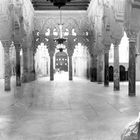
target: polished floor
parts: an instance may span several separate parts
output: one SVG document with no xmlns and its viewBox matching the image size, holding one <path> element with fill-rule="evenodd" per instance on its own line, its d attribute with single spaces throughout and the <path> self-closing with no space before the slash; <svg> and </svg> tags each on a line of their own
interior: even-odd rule
<svg viewBox="0 0 140 140">
<path fill-rule="evenodd" d="M 12 92 L 3 92 L 3 82 L 4 81 L 0 80 L 0 133 L 0 140 L 120 140 L 120 136 L 126 124 L 130 122 L 136 118 L 140 109 L 140 86 L 137 82 L 137 97 L 128 97 L 127 92 L 128 87 L 126 83 L 121 83 L 121 89 L 118 93 L 113 91 L 113 84 L 110 84 L 110 86 L 105 88 L 102 84 L 92 83 L 86 80 L 76 78 L 71 82 L 64 80 L 61 76 L 57 76 L 56 80 L 52 82 L 49 81 L 48 78 L 41 78 L 33 82 L 26 84 L 22 84 L 21 88 L 16 88 L 14 78 L 12 81 Z"/>
</svg>

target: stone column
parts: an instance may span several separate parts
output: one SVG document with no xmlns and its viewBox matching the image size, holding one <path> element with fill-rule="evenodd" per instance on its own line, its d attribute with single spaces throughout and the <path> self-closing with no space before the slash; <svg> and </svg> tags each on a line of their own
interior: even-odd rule
<svg viewBox="0 0 140 140">
<path fill-rule="evenodd" d="M 93 54 L 91 54 L 90 69 L 90 81 L 93 82 Z"/>
<path fill-rule="evenodd" d="M 96 82 L 97 80 L 97 55 L 93 55 L 93 80 L 91 81 Z"/>
<path fill-rule="evenodd" d="M 53 55 L 50 55 L 50 81 L 53 81 L 54 79 L 54 72 L 53 61 L 54 63 L 53 59 Z"/>
<path fill-rule="evenodd" d="M 35 67 L 35 53 L 33 51 L 33 70 L 34 76 L 34 80 L 36 80 L 36 76 Z"/>
<path fill-rule="evenodd" d="M 119 43 L 118 42 L 114 44 L 114 91 L 119 91 L 120 89 L 120 78 L 119 65 Z"/>
<path fill-rule="evenodd" d="M 5 90 L 6 91 L 10 91 L 11 89 L 11 69 L 10 60 L 9 51 L 10 45 L 10 41 L 2 41 L 2 42 L 4 49 L 4 55 L 5 69 L 5 78 L 4 76 L 5 84 L 5 88 L 4 86 Z"/>
<path fill-rule="evenodd" d="M 23 83 L 28 82 L 28 54 L 26 46 L 23 46 L 23 70 L 22 81 L 25 82 Z"/>
<path fill-rule="evenodd" d="M 69 80 L 72 81 L 73 79 L 73 75 L 72 62 L 72 55 L 69 55 Z"/>
<path fill-rule="evenodd" d="M 102 73 L 103 71 L 103 62 L 102 58 L 103 60 L 101 52 L 99 55 L 98 53 L 97 60 L 97 80 L 98 84 L 101 84 L 103 81 Z"/>
<path fill-rule="evenodd" d="M 95 55 L 91 55 L 91 63 L 90 76 L 91 77 L 90 80 L 92 82 L 96 82 L 97 80 L 97 56 Z"/>
<path fill-rule="evenodd" d="M 104 54 L 104 86 L 107 87 L 109 86 L 109 50 L 110 49 L 106 48 Z M 105 47 L 106 47 L 106 46 L 105 45 Z"/>
<path fill-rule="evenodd" d="M 16 50 L 16 84 L 17 86 L 21 86 L 21 76 L 20 63 L 20 51 L 21 47 L 20 43 L 14 43 Z"/>
<path fill-rule="evenodd" d="M 68 42 L 67 49 L 69 60 L 69 80 L 72 81 L 73 79 L 73 69 L 72 62 L 72 58 L 74 51 L 74 43 L 73 38 L 70 34 L 68 41 L 66 42 Z"/>
<path fill-rule="evenodd" d="M 32 68 L 33 66 L 32 71 L 32 76 L 33 74 L 32 80 L 36 80 L 36 76 L 35 65 L 35 56 L 38 45 L 33 39 L 32 41 L 32 45 L 31 43 L 32 47 L 31 46 L 30 50 L 32 53 L 31 52 L 32 58 Z"/>
<path fill-rule="evenodd" d="M 90 75 L 91 71 L 90 67 L 91 69 L 91 67 L 89 59 L 87 57 L 87 75 L 86 73 L 87 79 L 91 80 L 89 79 L 91 79 L 91 73 Z"/>
<path fill-rule="evenodd" d="M 136 94 L 136 48 L 135 50 L 136 45 L 137 37 L 136 33 L 134 33 L 130 35 L 129 40 L 129 62 L 128 75 L 129 87 L 128 91 L 129 89 L 129 96 L 135 96 Z"/>
</svg>

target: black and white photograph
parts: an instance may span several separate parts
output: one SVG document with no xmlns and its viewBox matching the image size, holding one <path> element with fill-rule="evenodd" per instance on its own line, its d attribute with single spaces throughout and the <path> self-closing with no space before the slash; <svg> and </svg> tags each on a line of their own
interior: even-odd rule
<svg viewBox="0 0 140 140">
<path fill-rule="evenodd" d="M 140 140 L 140 0 L 0 0 L 0 140 Z"/>
</svg>

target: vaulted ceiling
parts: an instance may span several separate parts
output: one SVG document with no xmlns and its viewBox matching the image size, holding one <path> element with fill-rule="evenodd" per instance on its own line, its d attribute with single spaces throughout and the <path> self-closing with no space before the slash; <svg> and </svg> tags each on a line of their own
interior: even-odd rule
<svg viewBox="0 0 140 140">
<path fill-rule="evenodd" d="M 67 2 L 65 6 L 61 7 L 62 10 L 87 10 L 88 6 L 90 2 L 90 0 L 72 0 L 69 2 Z M 52 2 L 51 4 L 51 1 L 47 0 L 32 0 L 33 6 L 35 10 L 58 10 L 58 7 L 54 6 Z"/>
</svg>

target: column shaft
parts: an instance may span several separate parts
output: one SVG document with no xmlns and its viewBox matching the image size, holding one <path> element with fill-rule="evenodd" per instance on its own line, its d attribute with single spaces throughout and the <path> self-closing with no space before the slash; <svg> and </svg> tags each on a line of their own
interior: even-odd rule
<svg viewBox="0 0 140 140">
<path fill-rule="evenodd" d="M 99 54 L 97 58 L 97 81 L 100 85 L 102 83 L 103 79 L 102 75 L 103 67 L 102 54 Z"/>
<path fill-rule="evenodd" d="M 27 82 L 28 80 L 28 60 L 27 47 L 26 49 L 24 45 L 23 50 L 23 71 L 22 80 L 23 82 Z"/>
<path fill-rule="evenodd" d="M 120 77 L 119 66 L 119 46 L 118 45 L 114 45 L 114 91 L 119 91 L 120 89 L 120 80 L 119 75 Z"/>
<path fill-rule="evenodd" d="M 21 70 L 20 67 L 21 69 L 20 64 L 20 44 L 15 44 L 16 52 L 16 84 L 17 86 L 21 86 Z"/>
<path fill-rule="evenodd" d="M 5 90 L 6 91 L 10 91 L 11 89 L 11 71 L 10 58 L 9 51 L 10 45 L 9 41 L 4 41 L 3 43 L 2 41 L 4 48 L 4 55 L 5 69 L 5 74 L 4 78 L 5 82 L 5 88 L 4 86 Z"/>
<path fill-rule="evenodd" d="M 90 81 L 93 82 L 93 55 L 91 55 L 91 59 L 90 72 Z"/>
<path fill-rule="evenodd" d="M 104 86 L 107 86 L 105 87 L 109 86 L 109 50 L 107 50 L 104 55 Z"/>
<path fill-rule="evenodd" d="M 73 80 L 73 76 L 72 63 L 72 56 L 69 56 L 69 79 L 70 81 Z"/>
<path fill-rule="evenodd" d="M 54 74 L 53 61 L 53 56 L 50 56 L 50 81 L 53 81 L 54 79 Z"/>
<path fill-rule="evenodd" d="M 128 73 L 129 87 L 129 96 L 135 96 L 136 88 L 135 79 L 136 77 L 135 78 L 136 70 L 136 59 L 135 61 L 136 58 L 135 57 L 136 53 L 135 48 L 136 42 L 131 42 L 130 40 L 129 45 L 129 66 Z"/>
<path fill-rule="evenodd" d="M 97 80 L 97 56 L 95 54 L 93 57 L 93 82 L 96 82 Z"/>
<path fill-rule="evenodd" d="M 97 59 L 96 55 L 92 55 L 94 56 L 91 56 L 91 70 L 90 68 L 91 80 L 90 78 L 91 82 L 96 82 L 97 80 Z"/>
<path fill-rule="evenodd" d="M 36 79 L 36 75 L 35 68 L 35 54 L 33 52 L 33 68 L 34 80 Z"/>
</svg>

